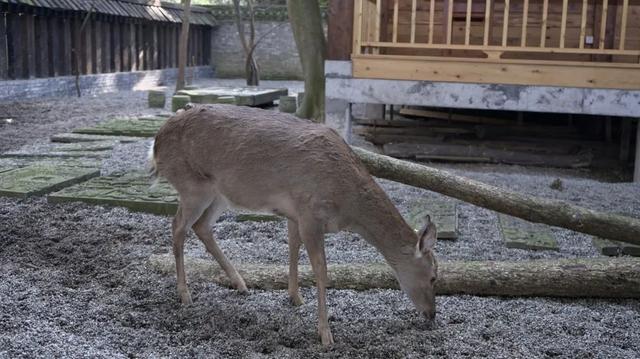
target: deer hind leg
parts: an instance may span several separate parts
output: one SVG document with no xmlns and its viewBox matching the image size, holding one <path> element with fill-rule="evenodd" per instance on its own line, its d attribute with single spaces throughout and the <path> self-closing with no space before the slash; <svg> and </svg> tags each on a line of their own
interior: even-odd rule
<svg viewBox="0 0 640 359">
<path fill-rule="evenodd" d="M 290 299 L 293 305 L 299 306 L 305 303 L 299 293 L 298 274 L 299 251 L 302 242 L 301 241 L 298 226 L 294 221 L 288 219 L 288 235 L 289 257 L 289 265 L 288 288 Z"/>
<path fill-rule="evenodd" d="M 186 281 L 186 276 L 184 266 L 184 244 L 186 237 L 187 230 L 194 224 L 211 202 L 206 195 L 199 194 L 185 196 L 181 195 L 178 210 L 173 220 L 172 233 L 173 231 L 173 251 L 175 259 L 177 275 L 177 290 L 182 304 L 192 304 L 192 299 Z"/>
<path fill-rule="evenodd" d="M 248 290 L 244 281 L 231 262 L 227 258 L 217 244 L 213 236 L 211 228 L 211 224 L 215 222 L 225 208 L 224 202 L 220 198 L 214 199 L 213 203 L 208 207 L 192 227 L 197 236 L 203 243 L 209 253 L 213 256 L 229 277 L 233 287 L 243 294 L 248 293 Z"/>
<path fill-rule="evenodd" d="M 326 289 L 328 282 L 327 269 L 324 245 L 324 233 L 319 225 L 299 222 L 299 232 L 302 240 L 307 250 L 316 279 L 317 284 L 318 306 L 318 330 L 323 345 L 326 346 L 333 344 L 333 338 L 328 321 L 328 315 L 326 301 Z"/>
</svg>

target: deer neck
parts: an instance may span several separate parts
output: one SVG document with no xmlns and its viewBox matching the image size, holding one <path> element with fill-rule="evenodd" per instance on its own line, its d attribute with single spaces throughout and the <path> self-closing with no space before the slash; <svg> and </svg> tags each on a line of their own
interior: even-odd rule
<svg viewBox="0 0 640 359">
<path fill-rule="evenodd" d="M 359 203 L 360 205 L 356 211 L 355 225 L 353 230 L 374 246 L 384 257 L 389 264 L 395 269 L 398 264 L 405 262 L 407 257 L 414 255 L 417 238 L 415 232 L 406 222 L 393 204 L 383 192 L 382 195 L 378 195 L 373 198 L 369 198 L 365 201 Z"/>
</svg>

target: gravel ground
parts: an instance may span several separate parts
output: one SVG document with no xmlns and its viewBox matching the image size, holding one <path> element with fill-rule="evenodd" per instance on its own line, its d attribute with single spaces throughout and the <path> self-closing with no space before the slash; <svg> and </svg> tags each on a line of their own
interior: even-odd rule
<svg viewBox="0 0 640 359">
<path fill-rule="evenodd" d="M 174 277 L 165 277 L 150 269 L 145 262 L 151 254 L 170 253 L 170 218 L 81 204 L 51 205 L 41 198 L 22 200 L 0 198 L 0 357 L 176 357 L 195 356 L 245 358 L 272 357 L 378 357 L 393 358 L 420 357 L 486 357 L 497 358 L 566 357 L 629 358 L 640 357 L 640 302 L 636 300 L 584 300 L 450 296 L 438 296 L 438 316 L 434 328 L 427 328 L 401 291 L 373 290 L 364 292 L 329 290 L 330 323 L 337 343 L 330 349 L 322 349 L 316 336 L 316 302 L 313 288 L 301 291 L 307 304 L 297 308 L 289 306 L 286 291 L 251 291 L 248 297 L 199 279 L 189 283 L 195 303 L 185 308 L 178 304 Z M 525 193 L 560 199 L 595 209 L 618 212 L 640 217 L 640 185 L 600 182 L 591 173 L 510 166 L 444 165 L 436 166 L 485 182 Z M 92 98 L 47 100 L 43 102 L 0 104 L 0 118 L 14 118 L 14 123 L 0 122 L 0 151 L 19 149 L 23 145 L 46 141 L 47 136 L 118 115 L 155 113 L 146 109 L 144 92 L 125 92 Z M 560 245 L 560 252 L 535 252 L 505 248 L 501 243 L 495 213 L 462 202 L 459 206 L 460 239 L 453 242 L 440 241 L 436 247 L 440 260 L 486 259 L 497 260 L 598 256 L 587 236 L 560 229 L 552 229 Z M 224 214 L 214 228 L 219 244 L 234 262 L 286 263 L 286 227 L 284 223 L 237 223 L 230 214 Z M 327 257 L 333 263 L 382 261 L 381 257 L 357 235 L 343 233 L 327 237 Z M 142 167 L 148 142 L 118 146 L 103 168 L 104 173 Z M 380 182 L 399 209 L 405 213 L 411 200 L 419 196 L 435 198 L 437 194 L 387 181 Z M 201 243 L 191 235 L 186 250 L 188 256 L 208 257 Z M 555 178 L 562 178 L 564 191 L 553 190 L 548 186 Z M 300 89 L 301 83 L 285 83 L 289 86 Z"/>
</svg>

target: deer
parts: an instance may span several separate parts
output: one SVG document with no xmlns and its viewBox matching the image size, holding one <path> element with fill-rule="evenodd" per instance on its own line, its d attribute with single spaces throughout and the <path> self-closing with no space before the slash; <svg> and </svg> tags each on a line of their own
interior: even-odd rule
<svg viewBox="0 0 640 359">
<path fill-rule="evenodd" d="M 434 249 L 437 235 L 436 228 L 427 215 L 423 228 L 417 232 L 408 225 L 392 202 L 344 140 L 334 129 L 286 114 L 268 110 L 230 105 L 198 105 L 172 116 L 158 131 L 150 150 L 150 170 L 152 177 L 164 177 L 178 192 L 179 205 L 172 223 L 173 251 L 177 274 L 177 291 L 182 305 L 192 304 L 192 299 L 186 282 L 183 249 L 187 231 L 190 227 L 228 276 L 233 287 L 241 293 L 249 292 L 244 280 L 216 243 L 211 227 L 225 209 L 232 208 L 283 216 L 287 220 L 289 260 L 288 295 L 293 305 L 303 305 L 303 300 L 299 292 L 298 273 L 299 252 L 302 245 L 306 248 L 317 286 L 318 332 L 323 346 L 329 346 L 335 342 L 329 326 L 326 300 L 328 280 L 324 241 L 324 234 L 345 230 L 357 233 L 378 250 L 391 268 L 400 286 L 426 320 L 433 321 L 436 314 L 434 285 L 437 279 L 437 263 Z"/>
</svg>

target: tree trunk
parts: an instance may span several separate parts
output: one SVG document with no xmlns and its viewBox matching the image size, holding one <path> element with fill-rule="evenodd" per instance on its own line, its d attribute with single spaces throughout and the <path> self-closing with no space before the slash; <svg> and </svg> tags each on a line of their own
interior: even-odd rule
<svg viewBox="0 0 640 359">
<path fill-rule="evenodd" d="M 322 19 L 318 0 L 287 0 L 288 13 L 295 40 L 301 61 L 305 82 L 305 94 L 303 102 L 297 112 L 297 116 L 311 119 L 317 122 L 324 122 L 325 81 L 324 70 L 324 61 L 326 57 L 326 42 L 322 23 Z"/>
<path fill-rule="evenodd" d="M 452 262 L 440 262 L 438 272 L 439 278 L 436 287 L 437 294 L 442 295 L 464 294 L 473 295 L 502 296 L 586 297 L 617 298 L 640 298 L 640 260 L 632 258 L 604 259 L 572 259 L 507 262 L 486 261 Z M 386 289 L 399 289 L 398 284 L 391 269 L 385 264 L 328 265 L 329 287 L 339 289 L 367 290 L 379 288 Z M 288 267 L 284 265 L 250 265 L 246 264 L 238 269 L 249 288 L 268 290 L 282 290 L 287 288 Z M 186 269 L 190 277 L 194 276 L 213 281 L 224 286 L 232 287 L 224 271 L 211 259 L 185 258 Z M 176 275 L 173 255 L 152 255 L 149 261 L 150 266 L 166 275 Z M 300 285 L 306 287 L 314 287 L 314 276 L 310 266 L 304 265 L 299 268 Z"/>
<path fill-rule="evenodd" d="M 185 85 L 185 69 L 187 61 L 187 56 L 189 33 L 190 16 L 191 8 L 190 10 L 191 0 L 183 0 L 183 20 L 181 30 L 179 46 L 178 63 L 178 72 L 176 86 L 176 93 L 179 91 L 184 89 Z"/>
<path fill-rule="evenodd" d="M 255 12 L 252 0 L 247 0 L 247 6 L 249 14 L 249 38 L 247 41 L 244 25 L 242 18 L 242 13 L 240 4 L 240 0 L 233 0 L 234 14 L 235 20 L 240 41 L 245 53 L 245 74 L 246 84 L 249 86 L 259 86 L 259 69 L 254 56 L 254 51 L 258 43 L 255 41 Z"/>
<path fill-rule="evenodd" d="M 499 188 L 473 180 L 451 174 L 445 171 L 373 153 L 356 147 L 351 147 L 373 176 L 383 178 L 440 193 L 482 207 L 537 223 L 541 223 L 573 230 L 579 232 L 614 240 L 640 245 L 640 219 L 632 218 L 610 213 L 599 212 L 557 200 L 534 197 Z"/>
</svg>

